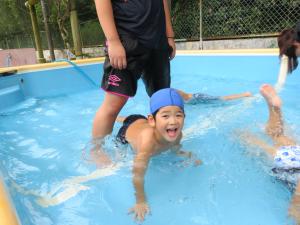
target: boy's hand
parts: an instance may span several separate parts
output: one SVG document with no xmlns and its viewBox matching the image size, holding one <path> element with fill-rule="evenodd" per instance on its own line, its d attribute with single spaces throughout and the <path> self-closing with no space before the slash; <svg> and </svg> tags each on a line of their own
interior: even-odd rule
<svg viewBox="0 0 300 225">
<path fill-rule="evenodd" d="M 111 40 L 107 42 L 108 48 L 108 55 L 110 60 L 110 64 L 111 64 L 113 68 L 121 70 L 126 68 L 127 66 L 126 53 L 124 48 L 120 40 L 118 39 L 116 40 Z"/>
<path fill-rule="evenodd" d="M 184 161 L 186 166 L 189 165 L 193 164 L 194 166 L 198 166 L 202 164 L 202 162 L 199 158 L 198 160 L 195 155 L 191 152 L 181 150 L 177 151 L 177 155 L 182 156 L 188 159 Z"/>
<path fill-rule="evenodd" d="M 134 219 L 139 222 L 143 222 L 147 213 L 150 214 L 150 209 L 147 203 L 145 202 L 141 202 L 143 203 L 137 203 L 133 208 L 129 209 L 129 210 L 128 214 L 132 214 L 133 212 L 134 216 Z"/>
</svg>

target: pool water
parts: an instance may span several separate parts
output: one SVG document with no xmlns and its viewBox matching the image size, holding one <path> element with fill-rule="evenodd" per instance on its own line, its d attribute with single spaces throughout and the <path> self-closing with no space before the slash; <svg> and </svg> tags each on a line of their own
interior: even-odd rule
<svg viewBox="0 0 300 225">
<path fill-rule="evenodd" d="M 263 127 L 268 115 L 266 104 L 258 93 L 261 83 L 275 83 L 279 65 L 277 56 L 244 57 L 240 56 L 214 57 L 179 56 L 172 63 L 172 87 L 191 92 L 201 92 L 213 95 L 227 95 L 251 90 L 255 97 L 223 103 L 186 105 L 186 116 L 182 149 L 194 152 L 203 162 L 202 166 L 196 167 L 167 152 L 152 159 L 145 178 L 145 188 L 152 215 L 146 217 L 144 224 L 161 224 L 180 225 L 184 224 L 217 225 L 272 225 L 293 224 L 287 213 L 292 192 L 290 188 L 270 173 L 272 166 L 259 150 L 248 148 L 239 142 L 239 133 L 245 129 L 254 132 L 269 141 L 263 134 Z M 132 217 L 126 213 L 135 203 L 131 172 L 132 161 L 134 156 L 129 148 L 115 144 L 114 137 L 121 125 L 116 123 L 112 136 L 107 138 L 106 147 L 116 162 L 114 166 L 107 168 L 98 168 L 88 160 L 92 123 L 94 115 L 103 98 L 103 91 L 89 90 L 73 94 L 42 98 L 29 98 L 16 106 L 0 111 L 0 166 L 23 225 L 73 224 L 88 225 L 134 224 Z M 288 132 L 296 138 L 300 136 L 300 107 L 297 103 L 300 96 L 299 88 L 300 74 L 297 72 L 289 77 L 286 85 L 280 94 L 283 100 L 283 110 Z M 141 81 L 136 97 L 129 100 L 120 114 L 124 116 L 134 113 L 148 114 L 149 109 L 147 96 Z"/>
</svg>

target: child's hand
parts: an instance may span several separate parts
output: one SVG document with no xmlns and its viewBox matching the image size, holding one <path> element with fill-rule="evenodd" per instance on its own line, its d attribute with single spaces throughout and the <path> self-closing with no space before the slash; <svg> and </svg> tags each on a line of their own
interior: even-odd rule
<svg viewBox="0 0 300 225">
<path fill-rule="evenodd" d="M 126 55 L 125 50 L 120 40 L 110 40 L 112 41 L 108 41 L 108 52 L 110 63 L 114 69 L 115 68 L 121 70 L 126 68 L 127 66 Z"/>
<path fill-rule="evenodd" d="M 141 203 L 137 203 L 133 208 L 129 209 L 129 210 L 128 214 L 132 214 L 133 212 L 134 216 L 134 219 L 139 222 L 143 222 L 147 213 L 150 214 L 150 209 L 147 203 L 145 202 Z"/>
<path fill-rule="evenodd" d="M 196 155 L 191 152 L 180 150 L 178 152 L 177 150 L 177 155 L 182 156 L 188 158 L 182 162 L 184 168 L 185 167 L 186 167 L 193 164 L 194 166 L 198 166 L 202 164 L 202 161 L 201 160 L 196 158 Z"/>
</svg>

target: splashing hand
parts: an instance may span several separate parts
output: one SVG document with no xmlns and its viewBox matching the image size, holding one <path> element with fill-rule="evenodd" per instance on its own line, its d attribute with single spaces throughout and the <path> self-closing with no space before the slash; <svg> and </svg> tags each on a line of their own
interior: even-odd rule
<svg viewBox="0 0 300 225">
<path fill-rule="evenodd" d="M 143 202 L 144 203 L 137 203 L 134 207 L 130 208 L 128 214 L 134 214 L 134 219 L 139 222 L 143 222 L 145 218 L 146 214 L 150 214 L 150 209 L 147 203 Z"/>
</svg>

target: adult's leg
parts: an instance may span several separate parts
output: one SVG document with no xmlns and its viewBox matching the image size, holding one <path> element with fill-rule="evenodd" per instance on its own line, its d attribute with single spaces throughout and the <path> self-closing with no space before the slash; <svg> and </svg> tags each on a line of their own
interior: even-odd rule
<svg viewBox="0 0 300 225">
<path fill-rule="evenodd" d="M 159 50 L 158 49 L 156 50 L 152 50 L 150 54 L 146 64 L 145 63 L 145 68 L 143 72 L 142 78 L 146 88 L 147 94 L 151 97 L 152 94 L 161 89 L 170 87 L 171 80 L 170 75 L 170 69 L 169 54 L 167 49 L 163 49 Z"/>
<path fill-rule="evenodd" d="M 269 112 L 269 118 L 266 125 L 266 132 L 273 140 L 276 146 L 288 145 L 292 145 L 296 143 L 293 140 L 289 138 L 284 135 L 284 124 L 282 119 L 282 115 L 281 108 L 282 102 L 280 98 L 277 94 L 275 90 L 272 86 L 268 84 L 265 84 L 261 86 L 260 91 L 266 102 L 268 106 Z"/>
<path fill-rule="evenodd" d="M 116 119 L 118 114 L 127 101 L 128 98 L 120 96 L 106 92 L 105 95 L 104 100 L 102 104 L 96 113 L 93 124 L 93 128 L 92 133 L 93 137 L 92 146 L 90 150 L 90 156 L 92 161 L 99 167 L 107 166 L 112 164 L 112 160 L 102 147 L 102 138 L 111 133 Z"/>
<path fill-rule="evenodd" d="M 93 130 L 92 132 L 93 138 L 102 138 L 108 134 L 111 134 L 113 126 L 118 114 L 127 101 L 129 96 L 134 96 L 136 92 L 137 88 L 137 81 L 142 71 L 144 58 L 148 55 L 145 49 L 139 46 L 138 41 L 127 36 L 121 37 L 122 43 L 126 51 L 127 64 L 127 68 L 122 70 L 115 69 L 111 65 L 108 56 L 106 57 L 103 68 L 104 72 L 101 85 L 102 89 L 106 90 L 104 100 L 101 106 L 98 110 L 95 117 L 93 125 Z"/>
<path fill-rule="evenodd" d="M 95 116 L 93 124 L 93 128 L 92 132 L 93 138 L 102 138 L 111 133 L 112 131 L 113 126 L 118 114 L 127 101 L 129 99 L 128 98 L 106 92 L 105 95 L 104 100 L 101 106 L 98 110 Z"/>
</svg>

